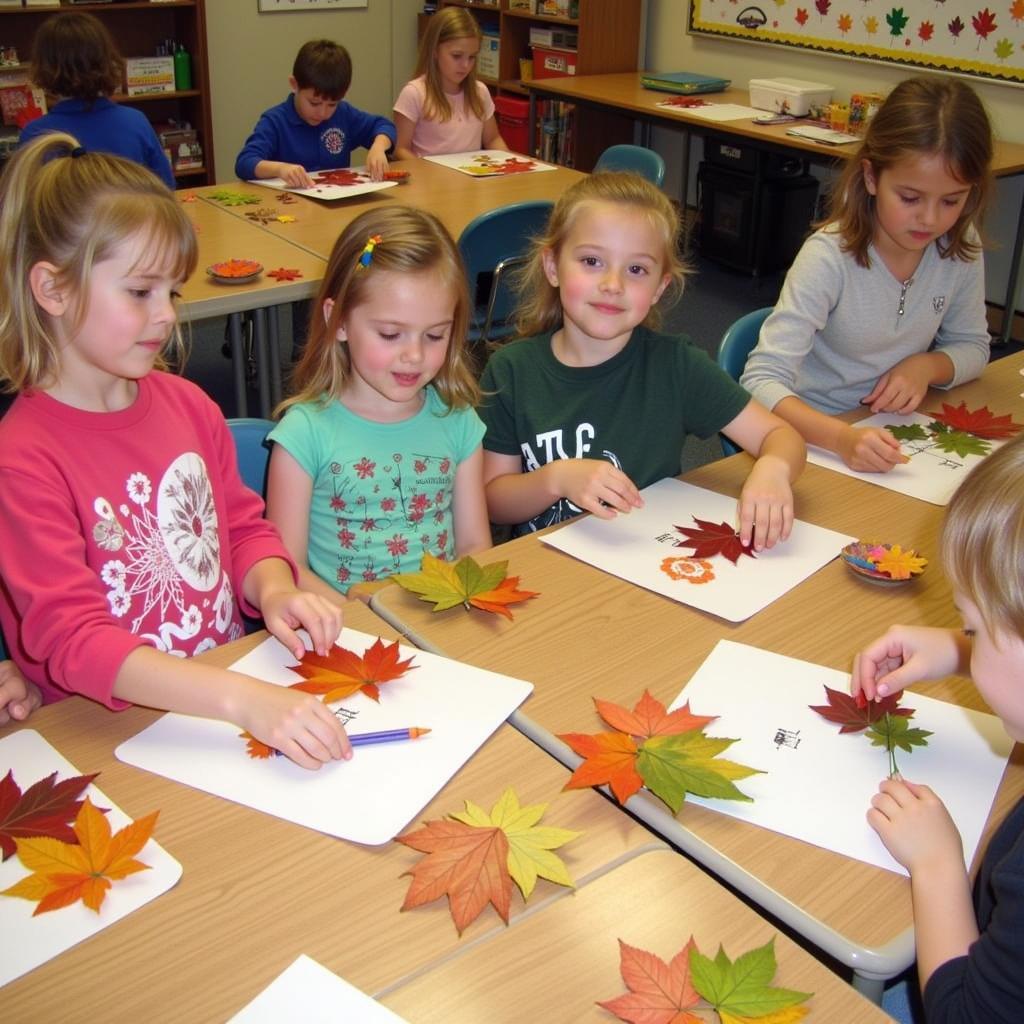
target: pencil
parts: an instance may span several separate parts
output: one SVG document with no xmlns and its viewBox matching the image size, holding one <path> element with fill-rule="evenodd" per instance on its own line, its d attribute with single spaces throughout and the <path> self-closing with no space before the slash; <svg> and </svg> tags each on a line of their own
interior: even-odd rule
<svg viewBox="0 0 1024 1024">
<path fill-rule="evenodd" d="M 358 734 L 349 734 L 348 738 L 352 746 L 368 745 L 416 739 L 430 732 L 430 728 L 410 727 L 399 729 Z"/>
</svg>

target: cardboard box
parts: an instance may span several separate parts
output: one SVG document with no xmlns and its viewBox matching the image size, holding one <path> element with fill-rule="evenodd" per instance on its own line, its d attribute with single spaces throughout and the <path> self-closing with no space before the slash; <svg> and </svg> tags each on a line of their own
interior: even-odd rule
<svg viewBox="0 0 1024 1024">
<path fill-rule="evenodd" d="M 500 38 L 496 35 L 483 33 L 481 44 L 477 59 L 477 72 L 479 76 L 495 80 L 499 79 L 500 57 Z"/>
<path fill-rule="evenodd" d="M 529 46 L 534 47 L 575 50 L 578 45 L 578 34 L 577 30 L 552 27 L 531 25 L 529 31 Z"/>
<path fill-rule="evenodd" d="M 536 47 L 533 49 L 534 79 L 540 79 L 545 78 L 571 76 L 576 74 L 577 60 L 577 52 L 562 50 L 552 50 Z"/>
<path fill-rule="evenodd" d="M 537 0 L 537 4 L 536 13 L 551 16 L 566 17 L 570 17 L 570 0 Z"/>
<path fill-rule="evenodd" d="M 830 103 L 834 87 L 830 85 L 789 78 L 749 80 L 750 105 L 756 108 L 796 116 L 806 116 L 812 107 L 821 107 Z"/>
<path fill-rule="evenodd" d="M 536 13 L 534 0 L 509 0 L 508 10 L 513 11 L 524 11 L 530 13 Z"/>
<path fill-rule="evenodd" d="M 129 96 L 171 92 L 175 92 L 174 60 L 173 56 L 156 56 L 126 58 L 125 65 L 126 92 Z"/>
</svg>

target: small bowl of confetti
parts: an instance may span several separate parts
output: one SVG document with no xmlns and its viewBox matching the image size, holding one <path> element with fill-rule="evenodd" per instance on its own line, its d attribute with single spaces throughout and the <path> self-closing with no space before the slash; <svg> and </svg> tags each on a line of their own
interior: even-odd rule
<svg viewBox="0 0 1024 1024">
<path fill-rule="evenodd" d="M 233 258 L 225 261 L 219 262 L 207 267 L 206 272 L 210 277 L 219 282 L 229 284 L 241 284 L 251 282 L 264 270 L 263 265 L 254 260 Z"/>
<path fill-rule="evenodd" d="M 912 549 L 904 549 L 901 545 L 860 541 L 847 545 L 842 549 L 841 556 L 848 569 L 861 579 L 883 586 L 905 584 L 923 573 L 928 561 Z"/>
<path fill-rule="evenodd" d="M 404 169 L 389 169 L 383 173 L 383 180 L 389 182 L 396 182 L 399 184 L 407 184 L 411 179 L 411 171 Z"/>
</svg>

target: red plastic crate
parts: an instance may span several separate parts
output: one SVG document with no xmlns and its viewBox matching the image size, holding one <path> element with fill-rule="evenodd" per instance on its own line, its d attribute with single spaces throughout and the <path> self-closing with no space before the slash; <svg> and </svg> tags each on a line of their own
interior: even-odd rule
<svg viewBox="0 0 1024 1024">
<path fill-rule="evenodd" d="M 534 79 L 570 76 L 576 74 L 577 60 L 578 55 L 575 51 L 548 49 L 534 46 L 533 51 Z"/>
<path fill-rule="evenodd" d="M 511 150 L 523 154 L 528 154 L 530 150 L 528 130 L 528 122 L 529 100 L 520 97 L 499 95 L 494 98 L 496 120 L 502 137 Z"/>
</svg>

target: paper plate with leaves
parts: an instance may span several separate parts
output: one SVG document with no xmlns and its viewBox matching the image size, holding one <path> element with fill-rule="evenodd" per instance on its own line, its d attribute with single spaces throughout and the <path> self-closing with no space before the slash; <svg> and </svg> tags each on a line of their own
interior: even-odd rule
<svg viewBox="0 0 1024 1024">
<path fill-rule="evenodd" d="M 861 541 L 847 545 L 842 549 L 841 556 L 844 563 L 855 575 L 871 583 L 886 586 L 905 584 L 923 573 L 928 561 L 913 549 L 904 549 L 901 545 Z"/>
<path fill-rule="evenodd" d="M 254 260 L 233 258 L 228 260 L 219 262 L 207 267 L 207 274 L 216 281 L 228 284 L 241 284 L 251 282 L 263 272 L 263 265 Z"/>
</svg>

